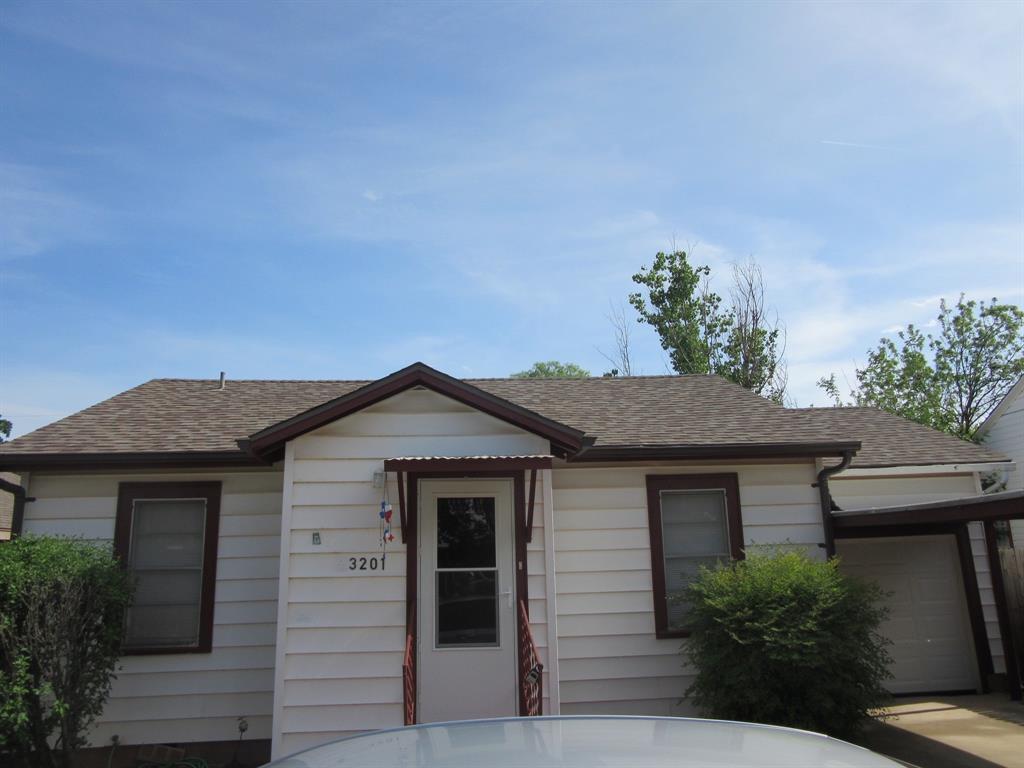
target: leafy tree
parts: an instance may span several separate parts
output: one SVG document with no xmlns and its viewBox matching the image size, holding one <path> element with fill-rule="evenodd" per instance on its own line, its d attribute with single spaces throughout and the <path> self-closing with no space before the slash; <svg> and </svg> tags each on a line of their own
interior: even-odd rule
<svg viewBox="0 0 1024 768">
<path fill-rule="evenodd" d="M 781 402 L 785 394 L 786 381 L 781 328 L 768 318 L 764 298 L 763 273 L 753 260 L 734 265 L 730 306 L 723 306 L 723 298 L 709 288 L 710 266 L 691 266 L 686 252 L 677 250 L 670 253 L 659 252 L 650 267 L 643 267 L 632 278 L 635 283 L 646 288 L 647 298 L 640 291 L 630 294 L 629 301 L 639 314 L 639 320 L 654 327 L 676 373 L 710 373 L 720 375 L 760 395 Z"/>
<path fill-rule="evenodd" d="M 941 300 L 937 335 L 926 334 L 911 324 L 894 339 L 882 337 L 877 348 L 869 352 L 866 367 L 856 370 L 857 386 L 850 394 L 852 404 L 874 406 L 965 439 L 974 439 L 982 422 L 1024 373 L 1024 311 L 1014 305 L 1000 304 L 994 297 L 990 303 L 967 301 L 961 296 L 954 306 Z M 838 406 L 846 404 L 833 374 L 817 383 Z"/>
<path fill-rule="evenodd" d="M 0 443 L 3 443 L 10 435 L 12 428 L 12 424 L 9 420 L 5 419 L 0 414 Z"/>
<path fill-rule="evenodd" d="M 688 619 L 691 634 L 683 652 L 696 669 L 696 677 L 686 693 L 707 717 L 790 726 L 850 739 L 868 720 L 868 709 L 879 706 L 887 696 L 882 684 L 889 675 L 888 641 L 877 631 L 886 612 L 881 603 L 883 593 L 877 585 L 848 577 L 839 571 L 837 559 L 826 562 L 811 559 L 804 552 L 782 550 L 768 553 L 747 553 L 747 558 L 715 569 L 702 568 L 698 579 L 691 584 L 684 600 L 691 606 Z"/>
<path fill-rule="evenodd" d="M 552 360 L 536 362 L 530 369 L 511 374 L 511 378 L 586 378 L 591 376 L 590 372 L 574 363 L 565 363 Z"/>
<path fill-rule="evenodd" d="M 109 551 L 84 540 L 25 536 L 0 545 L 0 764 L 7 758 L 28 768 L 69 768 L 74 751 L 83 746 L 89 726 L 100 713 L 110 688 L 122 641 L 124 616 L 131 594 L 129 576 Z"/>
</svg>

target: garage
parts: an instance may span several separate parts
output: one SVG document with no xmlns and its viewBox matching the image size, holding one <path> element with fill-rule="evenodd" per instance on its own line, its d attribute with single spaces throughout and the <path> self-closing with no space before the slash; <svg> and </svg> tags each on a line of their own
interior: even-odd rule
<svg viewBox="0 0 1024 768">
<path fill-rule="evenodd" d="M 995 674 L 968 524 L 976 520 L 984 525 L 987 563 L 998 562 L 994 523 L 1003 520 L 1024 520 L 1024 490 L 1014 490 L 939 501 L 882 508 L 832 510 L 829 520 L 834 547 L 829 549 L 840 557 L 843 572 L 877 581 L 889 595 L 887 599 L 890 615 L 880 630 L 893 642 L 890 652 L 894 659 L 888 688 L 895 694 L 913 694 L 988 691 L 1005 686 L 1014 700 L 1022 699 L 1021 664 L 1015 655 L 1003 581 L 999 567 L 988 570 L 1006 673 Z"/>
<path fill-rule="evenodd" d="M 841 559 L 841 569 L 851 575 L 875 581 L 890 594 L 886 601 L 890 614 L 881 631 L 893 642 L 890 652 L 894 660 L 890 668 L 893 675 L 886 686 L 895 694 L 947 692 L 981 690 L 981 685 L 955 535 L 920 535 L 913 536 L 838 539 L 835 550 Z"/>
</svg>

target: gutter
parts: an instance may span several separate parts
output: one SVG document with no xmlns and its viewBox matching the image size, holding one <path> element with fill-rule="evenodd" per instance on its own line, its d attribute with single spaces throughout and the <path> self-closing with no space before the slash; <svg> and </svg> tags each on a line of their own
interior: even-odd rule
<svg viewBox="0 0 1024 768">
<path fill-rule="evenodd" d="M 14 495 L 13 513 L 11 529 L 11 539 L 18 537 L 22 532 L 24 513 L 24 506 L 27 501 L 34 501 L 32 497 L 27 497 L 25 488 L 19 484 L 13 483 L 0 477 L 0 491 L 5 491 Z"/>
<path fill-rule="evenodd" d="M 828 558 L 835 557 L 835 542 L 832 512 L 832 500 L 828 484 L 828 478 L 848 468 L 855 454 L 854 450 L 843 451 L 841 463 L 833 467 L 825 467 L 818 473 L 815 485 L 819 491 L 821 510 L 825 541 L 824 546 Z"/>
<path fill-rule="evenodd" d="M 844 442 L 785 443 L 684 444 L 678 445 L 620 445 L 585 447 L 577 453 L 566 458 L 573 463 L 594 462 L 655 460 L 712 459 L 779 459 L 836 456 L 844 457 L 857 451 L 861 446 L 860 441 L 842 441 Z"/>
</svg>

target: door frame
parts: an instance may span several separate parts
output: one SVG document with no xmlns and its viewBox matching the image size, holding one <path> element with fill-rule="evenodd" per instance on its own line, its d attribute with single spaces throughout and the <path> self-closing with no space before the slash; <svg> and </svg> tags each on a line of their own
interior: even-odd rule
<svg viewBox="0 0 1024 768">
<path fill-rule="evenodd" d="M 835 534 L 837 539 L 888 538 L 928 535 L 952 535 L 955 539 L 968 615 L 978 669 L 981 693 L 991 692 L 990 678 L 994 673 L 994 666 L 988 639 L 967 523 L 926 523 L 924 524 L 837 528 Z"/>
<path fill-rule="evenodd" d="M 526 532 L 525 471 L 489 471 L 482 469 L 478 471 L 429 471 L 408 473 L 406 499 L 407 514 L 406 527 L 406 603 L 407 631 L 411 633 L 418 656 L 419 639 L 416 618 L 417 613 L 419 565 L 418 559 L 419 539 L 419 481 L 424 479 L 513 480 L 513 494 L 512 503 L 515 582 L 515 599 L 525 604 L 528 621 L 529 613 L 528 574 Z M 527 706 L 525 689 L 519 672 L 519 638 L 524 630 L 520 611 L 515 607 L 515 649 L 514 660 L 519 714 L 524 715 Z"/>
</svg>

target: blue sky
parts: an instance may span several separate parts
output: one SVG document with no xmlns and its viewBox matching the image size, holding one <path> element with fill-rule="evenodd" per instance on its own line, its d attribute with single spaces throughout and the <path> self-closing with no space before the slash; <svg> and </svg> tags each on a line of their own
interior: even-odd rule
<svg viewBox="0 0 1024 768">
<path fill-rule="evenodd" d="M 849 377 L 881 335 L 909 322 L 928 323 L 943 295 L 1024 300 L 1024 7 L 1017 3 L 870 4 L 126 3 L 6 3 L 0 13 L 0 330 L 0 410 L 20 434 L 153 377 L 367 378 L 422 360 L 457 376 L 501 376 L 549 358 L 575 361 L 598 373 L 609 367 L 598 350 L 613 348 L 608 305 L 625 303 L 634 271 L 675 242 L 725 279 L 730 263 L 753 255 L 764 268 L 770 302 L 787 328 L 791 396 L 799 406 L 824 401 L 813 380 L 834 370 Z M 664 374 L 668 363 L 652 331 L 638 325 L 633 335 L 637 368 Z"/>
</svg>

